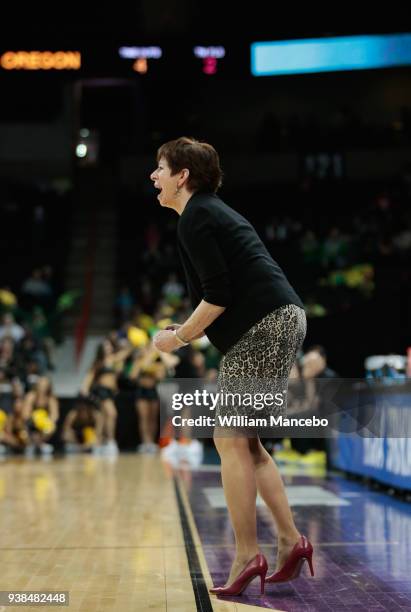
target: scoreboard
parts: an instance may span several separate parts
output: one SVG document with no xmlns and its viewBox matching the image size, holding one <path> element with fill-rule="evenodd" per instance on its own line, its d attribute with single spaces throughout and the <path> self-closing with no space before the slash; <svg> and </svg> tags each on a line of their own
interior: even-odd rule
<svg viewBox="0 0 411 612">
<path fill-rule="evenodd" d="M 229 39 L 225 41 L 189 40 L 185 38 L 178 40 L 167 39 L 146 41 L 126 40 L 71 41 L 57 47 L 50 44 L 46 47 L 30 46 L 28 41 L 21 47 L 0 48 L 0 73 L 32 71 L 54 73 L 80 73 L 85 76 L 99 76 L 112 77 L 134 75 L 146 78 L 159 77 L 170 80 L 200 78 L 250 78 L 279 76 L 411 66 L 411 33 L 362 35 L 259 42 L 248 40 L 234 42 Z"/>
<path fill-rule="evenodd" d="M 209 44 L 205 41 L 195 41 L 191 43 L 174 43 L 169 42 L 142 44 L 132 41 L 115 45 L 89 44 L 54 47 L 18 47 L 0 48 L 0 77 L 6 73 L 16 73 L 33 72 L 55 74 L 73 75 L 77 78 L 95 76 L 118 77 L 136 76 L 149 79 L 157 77 L 170 80 L 201 78 L 210 78 L 251 77 L 250 66 L 250 44 Z"/>
</svg>

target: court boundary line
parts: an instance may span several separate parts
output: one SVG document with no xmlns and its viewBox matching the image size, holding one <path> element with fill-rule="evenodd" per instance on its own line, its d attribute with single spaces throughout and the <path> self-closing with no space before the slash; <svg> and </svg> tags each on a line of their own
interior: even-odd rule
<svg viewBox="0 0 411 612">
<path fill-rule="evenodd" d="M 174 486 L 177 504 L 180 516 L 180 521 L 183 533 L 184 542 L 192 585 L 198 612 L 213 612 L 213 608 L 208 590 L 208 586 L 203 572 L 198 553 L 197 548 L 200 543 L 196 542 L 190 523 L 193 524 L 193 520 L 187 499 L 178 478 L 174 476 Z"/>
<path fill-rule="evenodd" d="M 213 545 L 204 545 L 201 540 L 197 528 L 192 510 L 184 484 L 180 477 L 175 477 L 175 483 L 179 490 L 191 531 L 191 533 L 198 556 L 203 576 L 207 585 L 211 587 L 213 583 L 206 558 L 203 550 Z M 215 612 L 262 612 L 269 609 L 273 612 L 286 612 L 275 607 L 266 608 L 265 606 L 251 604 L 222 599 L 215 597 L 210 598 L 212 609 Z"/>
</svg>

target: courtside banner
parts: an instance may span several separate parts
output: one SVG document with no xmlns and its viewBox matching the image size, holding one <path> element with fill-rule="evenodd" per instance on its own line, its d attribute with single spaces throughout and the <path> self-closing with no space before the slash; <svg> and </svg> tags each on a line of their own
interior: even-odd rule
<svg viewBox="0 0 411 612">
<path fill-rule="evenodd" d="M 288 384 L 284 379 L 239 378 L 227 378 L 212 382 L 195 379 L 175 379 L 159 384 L 161 430 L 167 428 L 173 430 L 175 437 L 207 438 L 215 436 L 246 435 L 267 438 L 294 437 L 311 438 L 332 438 L 339 433 L 352 434 L 374 438 L 385 437 L 394 438 L 411 437 L 411 384 L 395 384 L 389 387 L 360 379 L 344 379 L 290 380 Z"/>
<path fill-rule="evenodd" d="M 411 491 L 411 438 L 407 437 L 390 438 L 386 437 L 363 437 L 357 434 L 350 434 L 337 433 L 331 441 L 329 446 L 330 462 L 333 467 L 361 476 L 375 479 L 380 482 Z M 397 410 L 391 406 L 390 412 Z M 403 418 L 400 413 L 399 418 Z M 401 408 L 397 408 L 401 412 Z"/>
</svg>

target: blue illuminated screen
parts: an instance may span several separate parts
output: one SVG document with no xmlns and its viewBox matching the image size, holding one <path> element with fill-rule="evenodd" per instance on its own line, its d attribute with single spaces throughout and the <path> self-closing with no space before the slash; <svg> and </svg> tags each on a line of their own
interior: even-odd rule
<svg viewBox="0 0 411 612">
<path fill-rule="evenodd" d="M 387 67 L 411 65 L 411 33 L 401 34 L 352 36 L 316 39 L 309 39 L 269 42 L 256 42 L 251 44 L 251 71 L 254 76 L 263 76 L 357 70 L 382 68 Z"/>
</svg>

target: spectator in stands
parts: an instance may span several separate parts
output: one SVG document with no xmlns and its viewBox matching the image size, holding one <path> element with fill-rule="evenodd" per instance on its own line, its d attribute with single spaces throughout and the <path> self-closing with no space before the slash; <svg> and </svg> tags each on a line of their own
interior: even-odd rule
<svg viewBox="0 0 411 612">
<path fill-rule="evenodd" d="M 53 392 L 52 385 L 50 379 L 44 376 L 41 376 L 32 390 L 27 393 L 24 401 L 25 415 L 28 420 L 30 435 L 30 444 L 27 449 L 27 454 L 33 454 L 37 448 L 41 453 L 47 455 L 53 453 L 54 447 L 47 442 L 55 432 L 59 415 L 59 402 Z"/>
<path fill-rule="evenodd" d="M 326 267 L 334 267 L 341 268 L 345 266 L 347 261 L 346 257 L 348 244 L 346 238 L 341 235 L 339 228 L 335 227 L 332 227 L 323 245 L 323 265 Z"/>
<path fill-rule="evenodd" d="M 319 263 L 321 255 L 321 251 L 319 242 L 315 233 L 311 230 L 306 230 L 301 240 L 300 245 L 301 250 L 303 255 L 304 262 L 308 264 L 314 264 Z"/>
<path fill-rule="evenodd" d="M 103 418 L 102 414 L 97 408 L 95 403 L 86 398 L 81 397 L 75 403 L 74 407 L 70 410 L 66 416 L 63 424 L 61 437 L 65 445 L 65 452 L 80 452 L 97 451 L 102 442 L 103 424 Z"/>
<path fill-rule="evenodd" d="M 140 305 L 144 312 L 151 312 L 154 305 L 154 290 L 153 286 L 151 282 L 147 276 L 142 276 L 139 288 L 139 292 L 138 301 Z"/>
<path fill-rule="evenodd" d="M 335 371 L 328 367 L 327 360 L 327 355 L 324 347 L 320 345 L 314 345 L 309 347 L 305 353 L 302 362 L 302 375 L 304 379 L 325 378 L 335 378 L 338 376 Z"/>
<path fill-rule="evenodd" d="M 9 286 L 0 287 L 0 312 L 14 310 L 17 306 L 17 298 L 15 294 L 11 290 Z"/>
<path fill-rule="evenodd" d="M 276 237 L 276 229 L 278 222 L 276 218 L 272 217 L 270 221 L 265 225 L 264 231 L 264 235 L 265 241 L 269 244 L 275 241 Z"/>
<path fill-rule="evenodd" d="M 22 285 L 21 290 L 22 293 L 32 297 L 35 300 L 39 299 L 40 300 L 50 297 L 52 294 L 52 290 L 50 285 L 48 281 L 44 277 L 42 269 L 36 267 L 33 271 L 30 277 L 25 280 Z"/>
<path fill-rule="evenodd" d="M 53 268 L 50 264 L 46 264 L 41 268 L 42 277 L 44 281 L 49 287 L 52 293 L 53 281 L 54 270 Z"/>
<path fill-rule="evenodd" d="M 24 395 L 24 390 L 20 380 L 14 374 L 13 370 L 9 368 L 0 366 L 0 410 L 4 410 L 7 414 L 11 412 L 13 404 L 13 399 Z"/>
<path fill-rule="evenodd" d="M 184 289 L 183 285 L 179 282 L 175 273 L 171 273 L 168 277 L 167 281 L 163 285 L 161 293 L 169 304 L 179 304 L 184 293 Z"/>
<path fill-rule="evenodd" d="M 305 306 L 306 314 L 308 318 L 322 317 L 326 316 L 327 312 L 323 305 L 319 303 L 315 296 L 311 295 L 312 296 L 308 296 Z"/>
<path fill-rule="evenodd" d="M 14 400 L 13 393 L 13 382 L 9 375 L 8 369 L 0 366 L 0 454 L 4 454 L 7 450 L 5 438 L 5 427 L 8 416 L 12 413 Z"/>
<path fill-rule="evenodd" d="M 192 356 L 191 360 L 195 370 L 196 376 L 201 379 L 205 378 L 206 374 L 206 369 L 205 362 L 206 362 L 204 354 L 198 350 L 194 350 Z"/>
<path fill-rule="evenodd" d="M 32 378 L 29 380 L 29 375 L 37 375 L 45 374 L 48 368 L 48 361 L 47 354 L 44 348 L 43 343 L 35 339 L 31 330 L 28 330 L 24 338 L 16 345 L 15 354 L 15 361 L 19 377 L 29 386 L 37 380 Z"/>
<path fill-rule="evenodd" d="M 408 227 L 394 236 L 393 241 L 393 246 L 400 251 L 406 251 L 411 249 L 411 228 Z"/>
<path fill-rule="evenodd" d="M 15 343 L 11 337 L 7 336 L 0 341 L 0 368 L 8 368 L 13 363 L 14 357 L 14 351 Z"/>
<path fill-rule="evenodd" d="M 44 298 L 43 302 L 46 309 L 48 313 L 52 307 L 54 303 L 54 289 L 53 284 L 54 268 L 49 264 L 45 264 L 41 269 L 41 275 L 44 282 L 49 289 L 48 295 Z"/>
<path fill-rule="evenodd" d="M 39 306 L 35 306 L 33 310 L 29 323 L 33 338 L 43 352 L 46 358 L 46 363 L 45 365 L 48 370 L 53 370 L 54 368 L 52 361 L 52 356 L 55 345 L 50 326 L 49 321 L 45 314 L 43 309 Z"/>
<path fill-rule="evenodd" d="M 16 343 L 20 341 L 25 335 L 25 331 L 23 327 L 15 322 L 13 314 L 9 312 L 4 314 L 2 318 L 2 322 L 0 326 L 0 340 L 6 337 L 10 338 Z"/>
<path fill-rule="evenodd" d="M 129 320 L 132 314 L 135 305 L 135 301 L 132 295 L 130 290 L 128 286 L 123 286 L 115 302 L 115 308 L 117 316 L 117 319 L 120 325 L 124 322 Z"/>
<path fill-rule="evenodd" d="M 321 395 L 316 380 L 328 378 L 331 379 L 338 377 L 337 373 L 328 367 L 326 351 L 322 345 L 313 345 L 307 349 L 300 362 L 299 375 L 304 384 L 305 390 L 304 395 L 305 395 L 302 409 L 311 410 L 321 417 Z M 326 458 L 325 451 L 325 442 L 324 438 L 296 438 L 291 440 L 293 448 L 298 452 L 303 454 L 304 458 L 303 462 L 310 463 L 325 463 Z"/>
<path fill-rule="evenodd" d="M 25 365 L 24 376 L 23 381 L 26 389 L 31 390 L 36 384 L 39 378 L 43 374 L 40 370 L 38 362 L 34 360 L 29 360 Z"/>
</svg>

